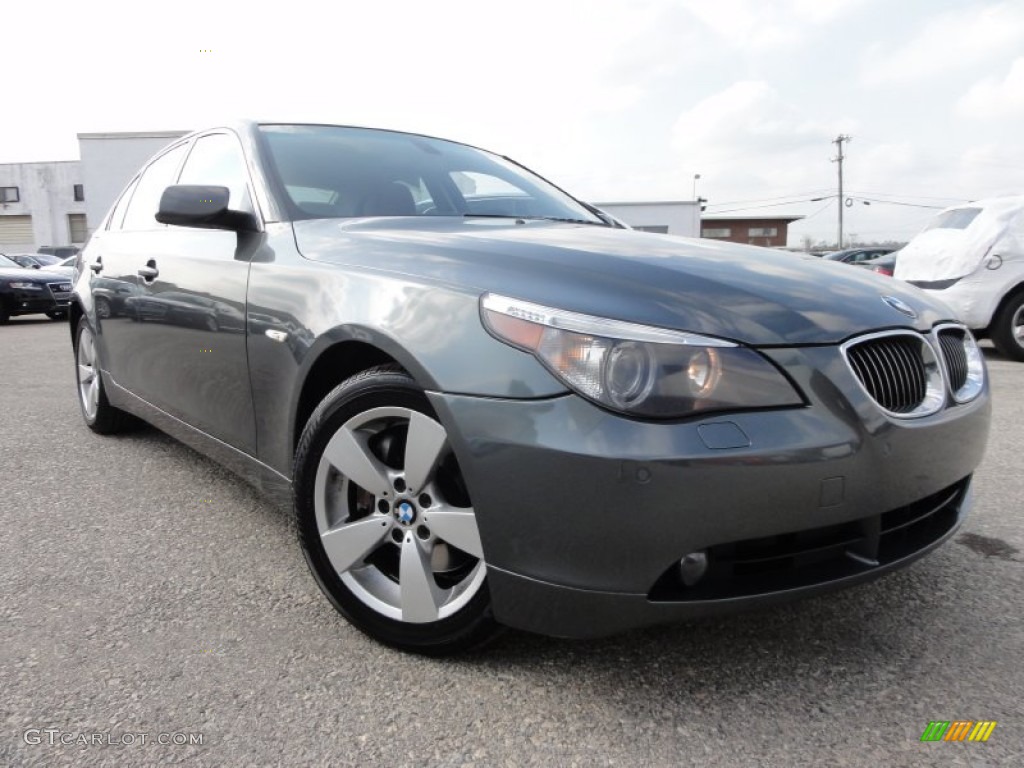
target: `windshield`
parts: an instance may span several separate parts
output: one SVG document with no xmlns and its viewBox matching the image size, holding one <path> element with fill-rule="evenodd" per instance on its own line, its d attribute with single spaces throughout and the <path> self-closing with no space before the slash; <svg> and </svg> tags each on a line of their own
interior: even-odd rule
<svg viewBox="0 0 1024 768">
<path fill-rule="evenodd" d="M 959 208 L 945 211 L 937 215 L 935 219 L 925 228 L 925 231 L 936 229 L 966 229 L 982 210 L 973 206 L 968 208 Z"/>
<path fill-rule="evenodd" d="M 37 253 L 32 256 L 33 259 L 43 265 L 51 265 L 59 263 L 61 261 L 61 257 L 45 253 Z"/>
<path fill-rule="evenodd" d="M 11 259 L 4 255 L 0 253 L 0 268 L 21 268 L 21 266 Z"/>
<path fill-rule="evenodd" d="M 589 224 L 608 225 L 579 202 L 517 164 L 486 152 L 455 142 L 381 130 L 327 126 L 261 125 L 279 187 L 283 188 L 290 213 L 293 219 L 386 216 L 466 216 L 532 218 L 578 221 Z"/>
</svg>

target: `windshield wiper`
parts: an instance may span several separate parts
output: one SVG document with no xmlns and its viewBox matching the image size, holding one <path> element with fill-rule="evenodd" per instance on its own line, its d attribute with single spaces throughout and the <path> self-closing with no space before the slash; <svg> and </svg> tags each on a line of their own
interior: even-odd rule
<svg viewBox="0 0 1024 768">
<path fill-rule="evenodd" d="M 528 217 L 530 218 L 559 222 L 584 224 L 598 226 L 610 226 L 603 221 L 596 221 L 564 217 L 558 217 L 538 216 L 536 217 Z"/>
<path fill-rule="evenodd" d="M 524 215 L 499 214 L 479 213 L 465 212 L 462 217 L 510 219 L 524 220 L 538 220 L 569 223 L 574 223 L 601 226 L 608 226 L 604 221 L 592 221 L 583 219 L 564 217 L 538 216 Z"/>
</svg>

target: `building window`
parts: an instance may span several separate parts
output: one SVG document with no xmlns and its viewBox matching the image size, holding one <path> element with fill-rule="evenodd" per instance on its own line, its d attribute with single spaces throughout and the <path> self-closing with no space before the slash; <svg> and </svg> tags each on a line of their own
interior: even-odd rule
<svg viewBox="0 0 1024 768">
<path fill-rule="evenodd" d="M 727 238 L 731 236 L 731 228 L 704 228 L 701 235 L 706 238 Z"/>
<path fill-rule="evenodd" d="M 73 244 L 84 244 L 88 238 L 88 232 L 85 214 L 68 214 L 68 224 L 70 239 Z"/>
<path fill-rule="evenodd" d="M 73 189 L 74 201 L 79 202 L 84 201 L 84 184 L 74 184 Z"/>
<path fill-rule="evenodd" d="M 0 187 L 0 203 L 15 203 L 20 201 L 19 188 L 17 187 Z"/>
<path fill-rule="evenodd" d="M 753 227 L 749 229 L 749 237 L 775 237 L 778 233 L 777 227 L 773 227 L 759 228 Z"/>
<path fill-rule="evenodd" d="M 634 226 L 633 229 L 637 231 L 656 233 L 664 234 L 668 234 L 669 229 L 668 225 L 646 225 L 644 226 Z"/>
</svg>

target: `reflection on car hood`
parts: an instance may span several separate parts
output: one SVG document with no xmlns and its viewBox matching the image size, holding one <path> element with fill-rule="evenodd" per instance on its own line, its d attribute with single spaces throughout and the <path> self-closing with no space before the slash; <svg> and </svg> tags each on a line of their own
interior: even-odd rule
<svg viewBox="0 0 1024 768">
<path fill-rule="evenodd" d="M 843 264 L 756 247 L 607 228 L 542 222 L 419 217 L 402 219 L 305 220 L 294 224 L 298 248 L 309 259 L 390 271 L 483 291 L 491 291 L 579 312 L 722 337 L 753 345 L 832 344 L 869 329 L 910 326 L 925 330 L 938 321 L 955 317 L 948 308 L 911 286 Z M 882 301 L 882 296 L 894 296 L 914 310 L 918 318 L 909 318 Z"/>
</svg>

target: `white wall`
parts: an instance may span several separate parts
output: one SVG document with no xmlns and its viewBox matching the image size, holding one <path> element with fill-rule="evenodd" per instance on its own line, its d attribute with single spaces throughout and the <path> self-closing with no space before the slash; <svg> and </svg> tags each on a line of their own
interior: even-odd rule
<svg viewBox="0 0 1024 768">
<path fill-rule="evenodd" d="M 20 200 L 16 203 L 0 204 L 0 216 L 11 215 L 31 215 L 34 241 L 20 243 L 0 242 L 0 252 L 35 252 L 41 245 L 67 245 L 71 243 L 67 214 L 72 213 L 86 213 L 86 203 L 74 201 L 73 185 L 82 183 L 80 164 L 76 161 L 0 164 L 0 187 L 18 187 Z"/>
<path fill-rule="evenodd" d="M 91 233 L 100 223 L 123 189 L 143 164 L 161 149 L 187 132 L 183 131 L 163 131 L 139 133 L 78 133 L 82 171 L 85 187 L 87 221 Z"/>
<path fill-rule="evenodd" d="M 619 203 L 593 203 L 599 208 L 615 216 L 631 226 L 668 226 L 668 234 L 695 238 L 700 236 L 700 209 L 697 201 L 666 201 L 662 202 Z"/>
</svg>

